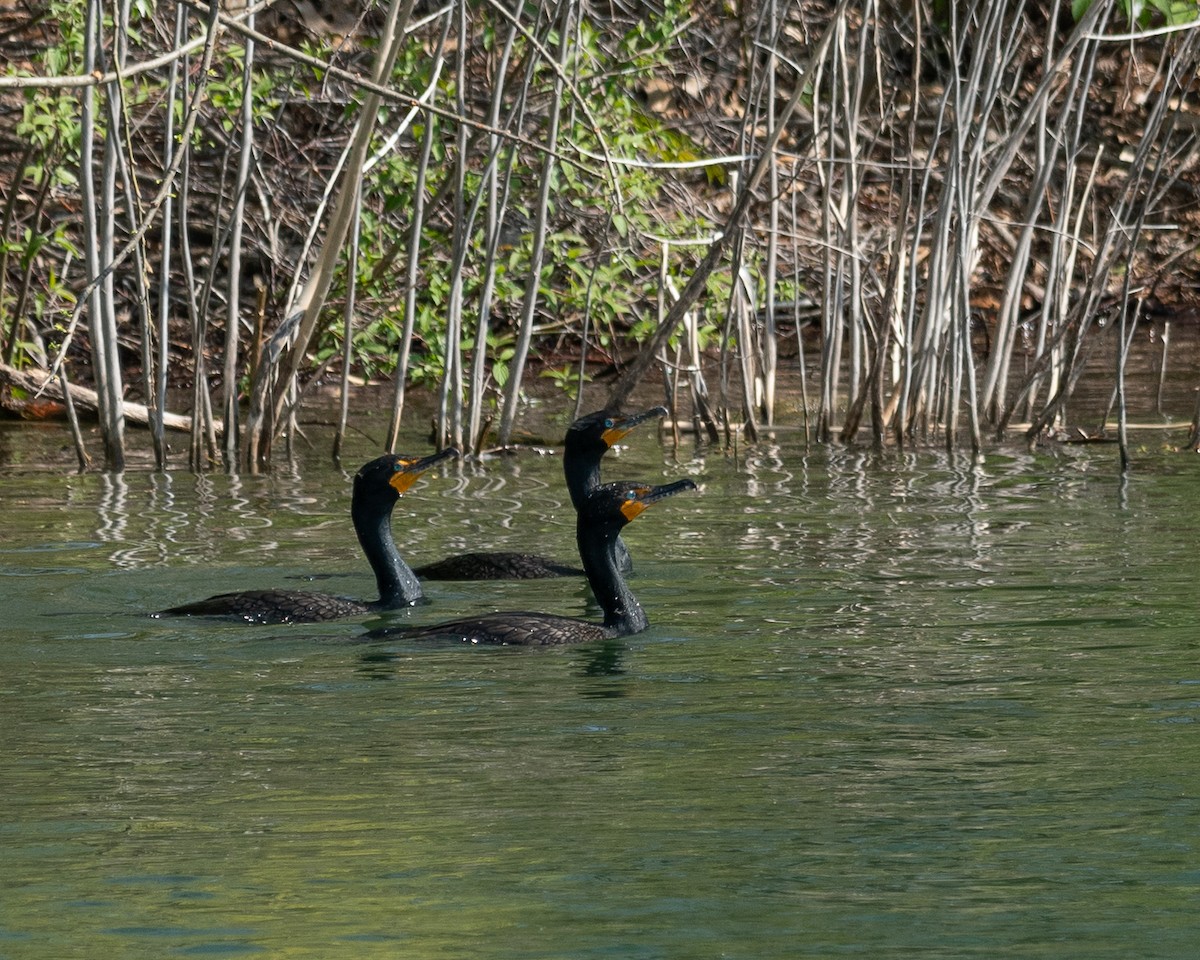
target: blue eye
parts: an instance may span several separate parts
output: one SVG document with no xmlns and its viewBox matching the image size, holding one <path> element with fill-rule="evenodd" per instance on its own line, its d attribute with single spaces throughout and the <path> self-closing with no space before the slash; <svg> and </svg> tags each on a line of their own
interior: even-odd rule
<svg viewBox="0 0 1200 960">
<path fill-rule="evenodd" d="M 605 427 L 611 429 L 614 425 L 614 421 L 610 418 L 611 419 L 606 419 L 604 423 Z"/>
</svg>

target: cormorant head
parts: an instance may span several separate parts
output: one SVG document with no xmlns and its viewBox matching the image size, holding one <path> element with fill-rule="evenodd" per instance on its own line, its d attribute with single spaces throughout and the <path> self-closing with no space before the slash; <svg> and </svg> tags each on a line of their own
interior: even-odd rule
<svg viewBox="0 0 1200 960">
<path fill-rule="evenodd" d="M 421 457 L 404 454 L 386 454 L 371 461 L 362 467 L 355 476 L 353 486 L 353 498 L 354 502 L 377 501 L 392 505 L 428 468 L 445 459 L 459 456 L 458 450 L 452 447 L 425 457 Z"/>
<path fill-rule="evenodd" d="M 574 421 L 568 429 L 565 442 L 567 452 L 584 452 L 589 450 L 603 454 L 637 426 L 647 420 L 666 416 L 666 408 L 659 406 L 639 413 L 624 415 L 614 409 L 608 408 L 588 414 Z"/>
<path fill-rule="evenodd" d="M 651 504 L 683 491 L 696 489 L 696 485 L 691 479 L 683 479 L 669 484 L 652 485 L 631 481 L 622 481 L 601 485 L 587 497 L 583 508 L 580 512 L 580 522 L 614 531 L 618 531 L 638 516 Z"/>
</svg>

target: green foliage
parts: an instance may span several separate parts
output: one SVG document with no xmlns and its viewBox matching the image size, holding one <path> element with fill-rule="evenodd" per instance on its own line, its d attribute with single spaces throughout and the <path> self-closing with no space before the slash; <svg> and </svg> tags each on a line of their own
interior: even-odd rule
<svg viewBox="0 0 1200 960">
<path fill-rule="evenodd" d="M 33 143 L 41 161 L 54 157 L 53 165 L 37 164 L 26 170 L 26 175 L 39 183 L 45 175 L 52 177 L 56 185 L 70 186 L 75 184 L 80 148 L 80 98 L 78 90 L 34 87 L 27 89 L 22 118 L 17 127 L 17 134 Z M 46 9 L 46 20 L 54 26 L 55 42 L 45 47 L 36 58 L 40 74 L 47 76 L 75 76 L 83 73 L 86 25 L 86 4 L 80 0 L 50 0 Z M 137 25 L 154 16 L 154 5 L 147 0 L 139 0 L 131 5 L 130 19 L 120 41 L 131 48 L 142 44 L 143 36 Z M 136 79 L 128 82 L 123 92 L 128 104 L 141 104 L 150 94 L 152 83 Z M 103 24 L 105 35 L 111 41 L 115 32 L 111 16 L 105 15 Z M 103 135 L 105 123 L 103 111 L 98 111 L 95 119 L 99 136 Z M 9 74 L 19 75 L 10 69 Z"/>
<path fill-rule="evenodd" d="M 52 331 L 52 336 L 48 346 L 51 352 L 58 350 L 58 340 L 65 331 L 65 326 L 59 318 L 64 305 L 71 306 L 76 302 L 75 294 L 68 284 L 64 283 L 55 269 L 51 260 L 29 300 L 29 313 L 37 329 Z M 17 337 L 14 341 L 14 364 L 20 368 L 30 362 L 44 366 L 48 359 L 40 343 Z M 45 239 L 36 237 L 26 231 L 27 246 L 23 252 L 23 265 L 40 251 L 41 245 L 36 241 Z M 54 243 L 59 246 L 74 250 L 69 240 L 63 239 L 61 228 L 55 231 Z"/>
<path fill-rule="evenodd" d="M 55 324 L 48 316 L 65 304 L 74 302 L 73 294 L 60 280 L 55 265 L 79 254 L 68 225 L 61 221 L 40 233 L 27 226 L 18 239 L 0 238 L 3 248 L 0 264 L 8 264 L 10 255 L 15 254 L 16 275 L 31 280 L 33 293 L 26 302 L 23 316 L 4 316 L 12 306 L 12 297 L 0 304 L 0 321 L 5 326 L 1 336 L 19 367 L 27 360 L 45 361 L 39 344 L 21 335 L 31 317 L 42 326 Z M 16 172 L 17 179 L 30 181 L 35 187 L 71 190 L 76 186 L 81 142 L 80 103 L 77 91 L 28 87 L 21 117 L 15 131 L 31 148 L 25 168 Z M 84 6 L 76 0 L 51 0 L 46 15 L 56 25 L 58 40 L 44 49 L 35 61 L 43 75 L 77 75 L 83 72 L 84 28 Z M 40 257 L 46 263 L 40 272 L 29 268 Z M 6 71 L 10 76 L 24 73 L 10 68 Z"/>
<path fill-rule="evenodd" d="M 579 370 L 570 366 L 563 366 L 559 368 L 548 368 L 540 373 L 540 377 L 553 380 L 558 387 L 572 402 L 578 397 L 580 378 Z M 591 378 L 585 373 L 582 378 L 583 382 L 590 382 Z"/>
<path fill-rule="evenodd" d="M 16 133 L 34 146 L 33 158 L 23 174 L 37 185 L 49 176 L 56 185 L 71 186 L 75 185 L 80 145 L 80 100 L 77 91 L 34 87 L 27 90 L 22 117 Z M 47 11 L 58 31 L 57 42 L 46 47 L 36 60 L 42 74 L 50 76 L 78 75 L 83 72 L 85 7 L 76 0 L 52 0 Z"/>
<path fill-rule="evenodd" d="M 502 389 L 507 385 L 509 378 L 510 364 L 515 355 L 515 338 L 510 334 L 501 334 L 489 333 L 487 340 L 487 352 L 491 365 L 491 375 L 497 386 Z M 470 350 L 474 344 L 465 341 L 461 346 L 464 352 Z"/>
<path fill-rule="evenodd" d="M 1140 29 L 1147 29 L 1159 24 L 1167 26 L 1178 26 L 1195 22 L 1200 16 L 1200 4 L 1195 0 L 1119 0 L 1119 6 L 1131 26 Z M 1072 0 L 1072 15 L 1077 20 L 1082 19 L 1095 0 Z"/>
<path fill-rule="evenodd" d="M 210 76 L 206 89 L 207 96 L 212 106 L 220 112 L 220 123 L 226 133 L 231 133 L 239 126 L 244 96 L 244 80 L 245 48 L 239 45 L 228 48 L 218 62 L 221 73 Z M 251 70 L 251 95 L 252 121 L 257 125 L 271 121 L 281 102 L 278 90 L 278 78 L 263 70 Z M 196 138 L 203 137 L 203 132 L 197 127 Z M 182 110 L 182 103 L 176 106 Z"/>
</svg>

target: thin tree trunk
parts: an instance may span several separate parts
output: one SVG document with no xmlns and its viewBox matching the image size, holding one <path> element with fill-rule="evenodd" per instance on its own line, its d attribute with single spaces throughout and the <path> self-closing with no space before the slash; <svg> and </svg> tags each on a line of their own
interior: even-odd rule
<svg viewBox="0 0 1200 960">
<path fill-rule="evenodd" d="M 350 386 L 350 375 L 353 357 L 354 329 L 354 312 L 356 296 L 362 197 L 360 189 L 355 196 L 355 213 L 350 232 L 350 247 L 347 257 L 347 289 L 343 317 L 343 339 L 342 362 L 339 397 L 339 417 L 334 439 L 333 456 L 335 462 L 340 462 L 348 421 Z"/>
<path fill-rule="evenodd" d="M 775 398 L 778 358 L 776 310 L 777 261 L 779 256 L 780 186 L 777 154 L 771 151 L 767 176 L 769 187 L 768 230 L 764 284 L 764 320 L 762 365 L 763 369 L 763 399 L 762 411 L 767 427 L 774 426 Z M 780 35 L 779 11 L 775 0 L 770 0 L 767 6 L 772 44 L 767 64 L 766 116 L 767 130 L 775 127 L 776 80 L 776 63 L 775 47 Z"/>
<path fill-rule="evenodd" d="M 255 147 L 253 107 L 253 75 L 255 44 L 254 38 L 247 38 L 244 47 L 243 85 L 241 111 L 241 141 L 229 240 L 227 312 L 226 316 L 225 349 L 222 378 L 222 407 L 225 426 L 224 439 L 224 455 L 227 468 L 233 469 L 238 462 L 239 436 L 239 390 L 241 303 L 241 253 L 245 205 Z M 252 7 L 247 13 L 247 26 L 253 31 L 255 14 Z"/>
<path fill-rule="evenodd" d="M 167 450 L 164 419 L 166 410 L 169 360 L 169 334 L 174 216 L 174 193 L 165 198 L 161 213 L 161 231 L 158 294 L 158 307 L 155 326 L 156 360 L 154 367 L 153 393 L 148 396 L 149 405 L 154 412 L 151 426 L 157 469 L 161 471 L 167 468 Z M 186 106 L 186 98 L 180 96 L 179 85 L 180 61 L 176 59 L 171 62 L 165 100 L 163 142 L 163 170 L 172 170 L 175 166 L 175 109 L 177 98 L 182 108 Z M 174 35 L 175 47 L 181 46 L 186 26 L 186 8 L 179 4 L 175 9 Z"/>
<path fill-rule="evenodd" d="M 424 226 L 426 206 L 426 193 L 432 152 L 438 123 L 432 113 L 425 124 L 413 192 L 413 201 L 408 233 L 408 256 L 405 275 L 404 315 L 396 365 L 393 375 L 395 384 L 392 412 L 387 439 L 387 450 L 396 451 L 404 409 L 408 370 L 416 319 L 422 231 Z M 436 80 L 440 75 L 452 18 L 444 16 L 443 27 L 434 55 L 433 81 L 428 91 L 431 104 L 437 93 Z"/>
<path fill-rule="evenodd" d="M 437 436 L 437 448 L 452 446 L 461 450 L 463 446 L 464 365 L 462 355 L 465 264 L 472 237 L 474 221 L 482 194 L 477 194 L 469 216 L 466 209 L 468 150 L 467 126 L 459 123 L 455 132 L 455 159 L 452 178 L 453 233 L 451 242 L 452 258 L 449 280 L 444 347 L 445 366 L 441 387 Z M 465 3 L 460 3 L 458 9 L 457 77 L 455 82 L 456 110 L 462 117 L 467 115 L 467 94 L 470 81 L 467 66 L 467 53 L 469 46 L 469 30 Z"/>
<path fill-rule="evenodd" d="M 101 183 L 98 191 L 95 176 L 96 163 L 94 145 L 97 136 L 95 90 L 89 85 L 83 91 L 81 185 L 84 210 L 85 258 L 91 290 L 89 297 L 89 318 L 95 374 L 100 402 L 101 434 L 105 452 L 105 469 L 119 472 L 124 466 L 122 377 L 118 354 L 114 294 L 110 272 L 101 272 L 113 259 L 113 216 L 116 166 L 112 154 L 117 131 L 107 130 Z M 86 12 L 84 69 L 88 72 L 99 70 L 103 41 L 102 29 L 103 13 L 99 0 L 89 0 Z"/>
<path fill-rule="evenodd" d="M 556 57 L 560 68 L 556 73 L 546 131 L 546 151 L 541 172 L 530 263 L 514 354 L 510 364 L 499 428 L 499 443 L 506 446 L 511 440 L 525 367 L 532 338 L 532 331 L 540 296 L 541 274 L 545 253 L 545 242 L 549 219 L 551 195 L 555 179 L 556 157 L 565 82 L 562 69 L 566 63 L 572 36 L 572 18 L 575 11 L 573 0 L 560 0 L 555 20 L 558 24 L 559 44 Z"/>
<path fill-rule="evenodd" d="M 466 433 L 472 451 L 480 451 L 484 445 L 486 392 L 488 379 L 487 353 L 492 301 L 497 271 L 497 257 L 507 204 L 507 199 L 513 164 L 509 162 L 502 188 L 499 175 L 500 160 L 505 150 L 505 142 L 497 133 L 488 133 L 488 159 L 483 188 L 486 196 L 485 232 L 486 244 L 474 342 L 472 351 Z M 515 42 L 519 34 L 519 20 L 512 22 L 493 72 L 495 78 L 487 123 L 493 128 L 499 128 L 501 113 L 507 93 L 505 82 Z M 581 350 L 586 350 L 586 337 L 581 337 Z"/>
</svg>

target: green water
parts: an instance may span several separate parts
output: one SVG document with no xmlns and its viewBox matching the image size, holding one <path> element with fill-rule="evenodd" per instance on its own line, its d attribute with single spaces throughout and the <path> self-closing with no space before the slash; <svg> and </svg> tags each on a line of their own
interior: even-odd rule
<svg viewBox="0 0 1200 960">
<path fill-rule="evenodd" d="M 738 455 L 662 448 L 645 434 L 607 466 L 609 477 L 695 478 L 704 489 L 656 505 L 626 531 L 651 629 L 620 644 L 538 651 L 352 644 L 363 623 L 273 627 L 149 620 L 143 612 L 224 589 L 309 583 L 288 578 L 312 571 L 335 574 L 318 588 L 364 596 L 373 586 L 348 526 L 348 475 L 317 460 L 262 478 L 128 472 L 122 479 L 9 464 L 0 468 L 0 724 L 0 957 L 611 958 L 1194 958 L 1200 937 L 1200 646 L 1196 600 L 1199 459 L 1149 450 L 1122 489 L 1110 447 L 990 455 L 981 466 L 935 454 L 882 456 L 769 444 Z M 465 548 L 534 548 L 569 559 L 573 543 L 556 458 L 528 455 L 430 474 L 401 502 L 395 525 L 414 562 Z M 584 589 L 572 582 L 428 586 L 432 606 L 392 618 L 424 620 L 495 606 L 587 613 Z"/>
</svg>

